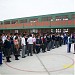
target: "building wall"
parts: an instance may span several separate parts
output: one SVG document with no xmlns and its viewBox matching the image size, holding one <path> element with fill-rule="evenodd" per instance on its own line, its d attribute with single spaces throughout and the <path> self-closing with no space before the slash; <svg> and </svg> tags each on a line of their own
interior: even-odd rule
<svg viewBox="0 0 75 75">
<path fill-rule="evenodd" d="M 68 29 L 68 32 L 75 32 L 75 12 L 70 12 L 72 13 L 68 12 L 69 13 L 63 13 L 57 14 L 47 15 L 37 16 L 25 18 L 17 19 L 12 19 L 8 20 L 0 21 L 0 28 L 1 32 L 0 30 L 1 33 L 3 29 L 3 32 L 9 33 L 7 32 L 14 32 L 12 33 L 17 32 L 45 32 L 43 31 L 48 32 L 53 32 L 51 31 L 56 32 L 61 32 L 59 31 L 63 32 L 67 30 L 65 29 Z"/>
</svg>

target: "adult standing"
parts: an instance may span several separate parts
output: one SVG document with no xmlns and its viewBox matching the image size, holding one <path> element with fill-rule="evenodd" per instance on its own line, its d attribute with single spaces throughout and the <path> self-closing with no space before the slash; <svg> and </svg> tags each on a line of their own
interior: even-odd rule
<svg viewBox="0 0 75 75">
<path fill-rule="evenodd" d="M 75 32 L 74 34 L 74 40 L 73 38 L 74 44 L 74 53 L 72 54 L 75 54 Z"/>
<path fill-rule="evenodd" d="M 25 56 L 26 46 L 25 35 L 24 33 L 23 36 L 21 40 L 22 52 L 22 58 L 23 58 L 27 57 Z"/>
<path fill-rule="evenodd" d="M 0 38 L 0 52 L 2 52 L 3 43 L 1 37 Z"/>
<path fill-rule="evenodd" d="M 33 49 L 33 39 L 31 34 L 30 33 L 28 40 L 27 38 L 28 46 L 28 51 L 27 56 L 28 54 L 28 57 L 30 52 L 30 56 L 34 56 L 32 55 Z"/>
<path fill-rule="evenodd" d="M 36 49 L 37 55 L 40 51 L 41 46 L 42 42 L 41 39 L 39 35 L 37 35 L 36 40 Z"/>
<path fill-rule="evenodd" d="M 2 64 L 2 51 L 3 43 L 1 37 L 0 38 L 0 64 Z"/>
<path fill-rule="evenodd" d="M 36 45 L 36 39 L 34 34 L 33 36 L 33 53 L 36 53 L 36 49 L 35 51 Z"/>
<path fill-rule="evenodd" d="M 44 33 L 42 38 L 41 39 L 42 43 L 41 46 L 43 54 L 45 52 L 47 51 L 45 51 L 46 47 L 46 43 L 45 45 L 46 41 L 46 38 L 44 37 Z"/>
<path fill-rule="evenodd" d="M 75 54 L 75 41 L 74 44 L 74 53 L 72 54 Z"/>
<path fill-rule="evenodd" d="M 70 35 L 68 35 L 68 39 L 67 46 L 67 53 L 70 53 L 71 47 L 72 39 Z"/>
<path fill-rule="evenodd" d="M 19 43 L 17 35 L 14 40 L 14 50 L 15 60 L 20 60 L 18 59 L 19 53 Z"/>
<path fill-rule="evenodd" d="M 7 38 L 4 43 L 5 53 L 6 58 L 7 62 L 11 62 L 10 59 L 11 50 L 9 49 L 11 49 L 10 36 L 7 36 Z"/>
<path fill-rule="evenodd" d="M 12 32 L 10 37 L 11 47 L 11 54 L 15 53 L 14 52 L 13 49 L 14 51 L 14 43 L 13 39 L 13 35 Z"/>
</svg>

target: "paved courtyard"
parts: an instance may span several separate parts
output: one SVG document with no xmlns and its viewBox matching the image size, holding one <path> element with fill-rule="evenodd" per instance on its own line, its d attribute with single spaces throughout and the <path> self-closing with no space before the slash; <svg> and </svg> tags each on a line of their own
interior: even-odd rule
<svg viewBox="0 0 75 75">
<path fill-rule="evenodd" d="M 0 67 L 0 74 L 3 75 L 74 75 L 74 68 L 75 70 L 74 65 L 74 58 L 75 58 L 73 53 L 74 51 L 73 52 L 74 48 L 73 50 L 73 45 L 72 43 L 71 53 L 67 53 L 67 47 L 68 46 L 64 45 L 61 47 L 53 49 L 50 51 L 48 51 L 44 53 L 35 54 L 32 56 L 28 56 L 25 58 L 23 58 L 19 57 L 20 60 L 16 61 L 12 55 L 11 57 L 11 61 L 13 62 L 7 63 L 6 60 L 4 60 L 2 65 Z"/>
</svg>

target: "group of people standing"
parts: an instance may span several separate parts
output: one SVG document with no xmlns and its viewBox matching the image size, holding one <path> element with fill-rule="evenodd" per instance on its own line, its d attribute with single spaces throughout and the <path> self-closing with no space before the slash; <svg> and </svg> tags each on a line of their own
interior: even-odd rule
<svg viewBox="0 0 75 75">
<path fill-rule="evenodd" d="M 12 62 L 10 61 L 11 55 L 13 55 L 14 53 L 15 59 L 15 60 L 19 60 L 19 58 L 17 57 L 22 56 L 20 57 L 25 58 L 27 56 L 33 56 L 33 53 L 37 54 L 41 52 L 43 52 L 43 53 L 47 51 L 50 51 L 52 49 L 57 48 L 63 45 L 67 44 L 67 52 L 69 53 L 71 49 L 71 43 L 74 43 L 75 42 L 74 38 L 75 40 L 75 35 L 71 35 L 61 34 L 48 33 L 42 34 L 37 34 L 39 33 L 35 34 L 34 33 L 30 34 L 24 33 L 20 35 L 20 34 L 17 33 L 13 34 L 12 33 L 8 34 L 7 35 L 3 33 L 0 37 L 0 52 L 2 52 L 6 58 L 7 63 L 8 62 Z M 74 52 L 75 54 L 75 50 L 74 48 Z M 75 48 L 75 45 L 74 46 Z M 23 53 L 20 53 L 21 52 Z"/>
</svg>

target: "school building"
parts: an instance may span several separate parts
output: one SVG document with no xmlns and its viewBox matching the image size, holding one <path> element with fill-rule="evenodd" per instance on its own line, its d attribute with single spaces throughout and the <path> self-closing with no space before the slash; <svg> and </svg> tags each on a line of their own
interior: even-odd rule
<svg viewBox="0 0 75 75">
<path fill-rule="evenodd" d="M 75 32 L 75 12 L 68 12 L 66 13 L 51 14 L 45 15 L 35 16 L 27 17 L 19 18 L 11 19 L 0 21 L 0 33 L 4 32 L 5 33 L 10 33 L 8 32 L 12 33 L 16 33 L 15 32 L 19 33 L 26 32 L 33 32 L 37 33 L 38 31 L 38 33 L 45 32 L 51 32 L 56 33 L 54 32 L 59 33 L 67 32 L 71 33 Z"/>
</svg>

